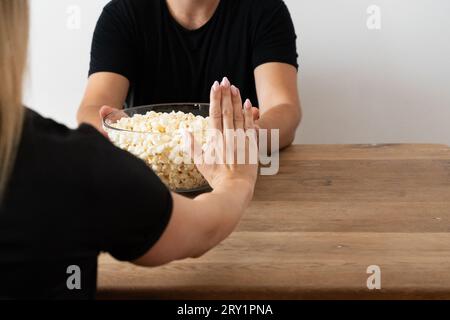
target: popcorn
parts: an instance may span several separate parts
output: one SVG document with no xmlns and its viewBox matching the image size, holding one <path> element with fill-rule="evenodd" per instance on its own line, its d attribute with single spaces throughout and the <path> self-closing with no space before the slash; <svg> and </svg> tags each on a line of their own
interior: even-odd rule
<svg viewBox="0 0 450 320">
<path fill-rule="evenodd" d="M 186 131 L 193 133 L 196 137 L 202 137 L 201 141 L 198 141 L 205 149 L 206 145 L 206 132 L 208 128 L 208 119 L 201 116 L 196 116 L 191 113 L 176 112 L 166 113 L 159 113 L 152 111 L 144 114 L 137 114 L 132 117 L 124 117 L 109 126 L 120 130 L 106 129 L 106 130 L 112 142 L 117 146 L 133 154 L 146 162 L 150 167 L 171 190 L 189 190 L 207 185 L 206 181 L 187 154 L 183 150 L 183 132 Z"/>
</svg>

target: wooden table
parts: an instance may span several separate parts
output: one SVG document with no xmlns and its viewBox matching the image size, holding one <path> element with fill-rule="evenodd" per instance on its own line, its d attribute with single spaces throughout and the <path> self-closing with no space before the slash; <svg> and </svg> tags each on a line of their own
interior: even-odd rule
<svg viewBox="0 0 450 320">
<path fill-rule="evenodd" d="M 99 298 L 205 299 L 316 299 L 353 298 L 358 299 L 399 298 L 450 298 L 450 148 L 442 145 L 313 145 L 292 147 L 282 153 L 279 175 L 261 177 L 257 185 L 255 198 L 238 229 L 229 239 L 201 259 L 178 262 L 156 269 L 146 269 L 115 261 L 108 256 L 101 256 L 99 267 Z M 375 264 L 381 268 L 381 290 L 368 290 L 366 268 Z"/>
</svg>

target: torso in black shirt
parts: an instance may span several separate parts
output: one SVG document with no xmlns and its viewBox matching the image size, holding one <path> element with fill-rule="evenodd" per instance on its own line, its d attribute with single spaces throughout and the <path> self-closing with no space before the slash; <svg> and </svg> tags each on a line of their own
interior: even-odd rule
<svg viewBox="0 0 450 320">
<path fill-rule="evenodd" d="M 171 215 L 172 201 L 171 194 L 144 162 L 125 152 L 116 148 L 92 127 L 84 125 L 77 130 L 71 130 L 28 110 L 14 169 L 3 201 L 0 208 L 0 299 L 30 298 L 47 299 L 90 299 L 96 296 L 97 255 L 101 252 L 107 252 L 120 260 L 131 261 L 140 257 L 154 245 L 166 227 Z M 81 290 L 69 290 L 67 280 L 73 273 L 67 273 L 70 266 L 78 266 L 81 271 Z"/>
<path fill-rule="evenodd" d="M 130 80 L 133 96 L 132 106 L 160 103 L 185 102 L 208 102 L 211 84 L 227 75 L 231 82 L 240 88 L 244 99 L 248 98 L 257 104 L 254 74 L 254 69 L 262 64 L 270 62 L 283 62 L 297 67 L 296 36 L 289 12 L 283 1 L 279 0 L 221 0 L 212 18 L 201 28 L 191 31 L 184 28 L 172 17 L 165 0 L 114 0 L 105 7 L 99 20 L 94 34 L 91 55 L 90 75 L 97 72 L 112 72 L 123 75 Z"/>
</svg>

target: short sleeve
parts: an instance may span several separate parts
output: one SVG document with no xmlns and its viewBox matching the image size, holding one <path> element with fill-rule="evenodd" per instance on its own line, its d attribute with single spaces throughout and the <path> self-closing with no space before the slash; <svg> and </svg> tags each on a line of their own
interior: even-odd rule
<svg viewBox="0 0 450 320">
<path fill-rule="evenodd" d="M 133 15 L 128 6 L 122 1 L 115 0 L 109 3 L 104 9 L 98 21 L 94 32 L 91 49 L 91 55 L 89 75 L 99 72 L 112 72 L 122 75 L 127 78 L 130 82 L 134 79 L 137 60 L 136 57 L 136 34 L 133 19 Z"/>
<path fill-rule="evenodd" d="M 259 13 L 255 18 L 253 44 L 253 52 L 252 57 L 253 69 L 265 63 L 274 62 L 286 63 L 294 66 L 298 68 L 298 58 L 296 42 L 297 37 L 291 16 L 287 7 L 283 1 L 279 0 L 266 0 L 262 1 L 256 1 Z"/>
<path fill-rule="evenodd" d="M 106 139 L 96 132 L 90 143 L 95 149 L 91 152 L 94 156 L 89 160 L 91 169 L 91 184 L 87 188 L 94 208 L 90 208 L 90 217 L 85 217 L 89 222 L 92 231 L 90 235 L 98 246 L 99 251 L 107 252 L 117 259 L 123 261 L 132 261 L 144 255 L 160 239 L 170 220 L 173 206 L 171 193 L 152 170 L 141 160 L 127 152 L 115 147 Z M 84 124 L 79 130 L 96 130 Z"/>
</svg>

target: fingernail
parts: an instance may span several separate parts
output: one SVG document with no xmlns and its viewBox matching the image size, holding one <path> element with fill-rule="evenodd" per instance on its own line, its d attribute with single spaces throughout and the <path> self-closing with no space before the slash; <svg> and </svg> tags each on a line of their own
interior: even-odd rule
<svg viewBox="0 0 450 320">
<path fill-rule="evenodd" d="M 215 81 L 213 85 L 213 90 L 216 91 L 218 90 L 220 85 L 218 81 Z"/>
<path fill-rule="evenodd" d="M 244 104 L 244 107 L 248 110 L 250 110 L 252 107 L 251 101 L 248 99 L 247 99 Z"/>
<path fill-rule="evenodd" d="M 231 87 L 231 91 L 234 96 L 238 96 L 239 92 L 239 89 L 233 85 Z"/>
<path fill-rule="evenodd" d="M 224 77 L 222 81 L 222 86 L 227 87 L 231 86 L 230 85 L 230 82 L 227 77 Z"/>
</svg>

